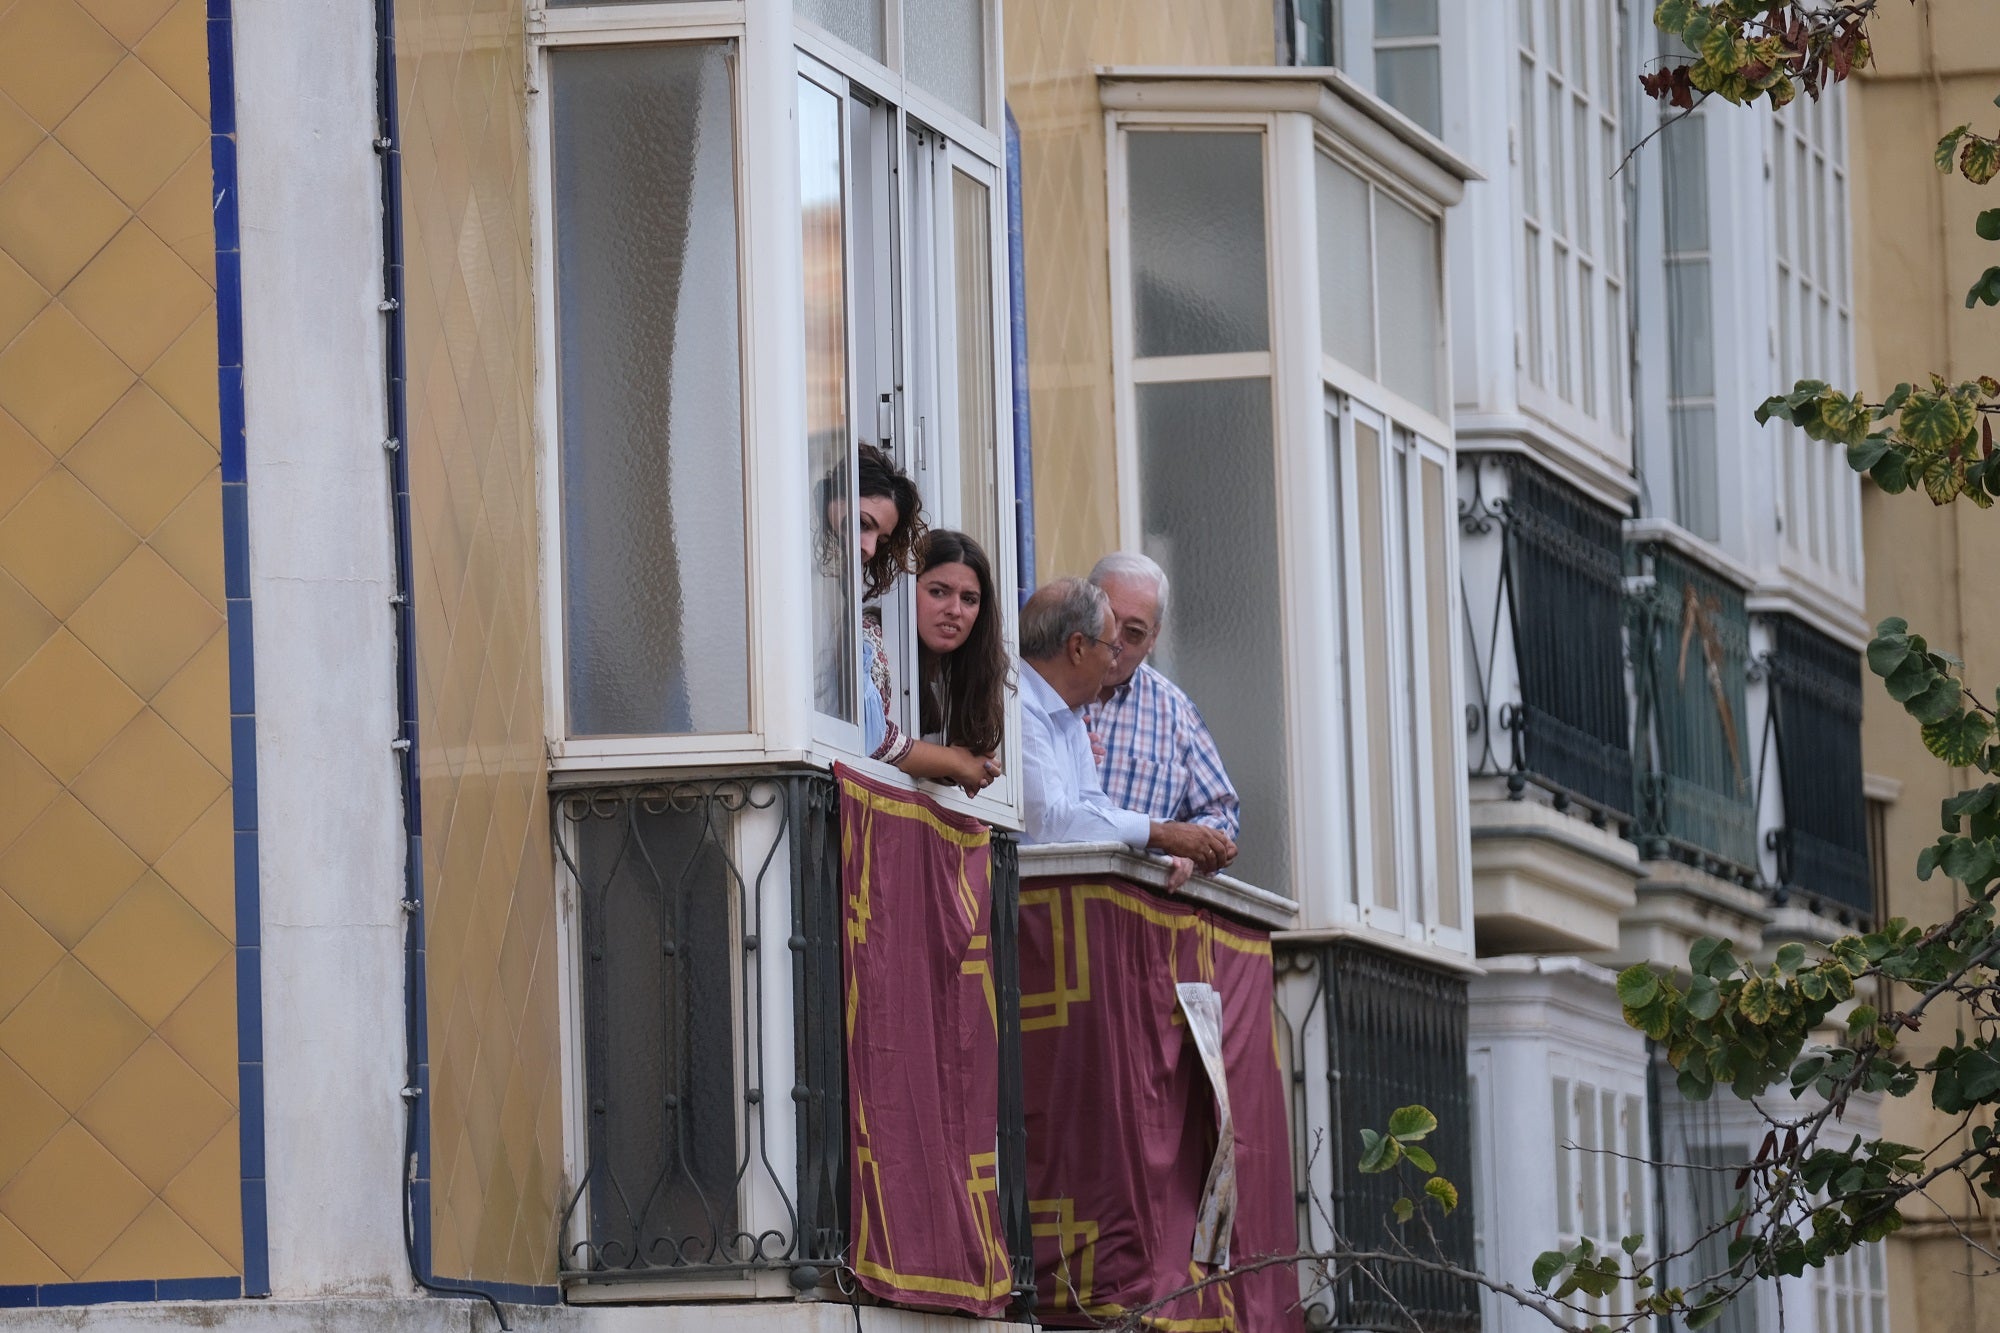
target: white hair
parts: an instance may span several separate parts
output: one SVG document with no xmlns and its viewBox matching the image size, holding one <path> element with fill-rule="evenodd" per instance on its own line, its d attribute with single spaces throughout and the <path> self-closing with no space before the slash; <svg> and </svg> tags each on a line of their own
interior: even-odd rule
<svg viewBox="0 0 2000 1333">
<path fill-rule="evenodd" d="M 1169 603 L 1170 583 L 1165 572 L 1157 562 L 1142 553 L 1120 551 L 1108 554 L 1101 558 L 1092 569 L 1088 577 L 1090 582 L 1102 587 L 1108 579 L 1151 580 L 1156 590 L 1155 624 L 1164 623 Z"/>
</svg>

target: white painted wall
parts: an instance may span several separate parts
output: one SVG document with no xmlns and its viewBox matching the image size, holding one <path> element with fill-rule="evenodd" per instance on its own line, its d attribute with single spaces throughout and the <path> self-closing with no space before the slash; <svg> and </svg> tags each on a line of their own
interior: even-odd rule
<svg viewBox="0 0 2000 1333">
<path fill-rule="evenodd" d="M 391 743 L 396 733 L 391 603 L 393 549 L 385 452 L 378 182 L 375 152 L 373 14 L 369 6 L 270 0 L 237 8 L 235 26 L 243 262 L 251 576 L 255 621 L 266 1107 L 272 1283 L 277 1297 L 409 1291 L 402 1237 L 403 938 L 401 800 Z"/>
</svg>

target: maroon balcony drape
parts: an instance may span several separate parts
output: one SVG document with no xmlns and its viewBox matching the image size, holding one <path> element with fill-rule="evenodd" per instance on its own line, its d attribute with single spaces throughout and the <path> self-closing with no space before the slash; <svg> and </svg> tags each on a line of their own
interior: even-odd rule
<svg viewBox="0 0 2000 1333">
<path fill-rule="evenodd" d="M 873 781 L 843 767 L 836 770 L 840 785 L 851 1207 L 851 1265 L 865 1289 L 884 1300 L 993 1317 L 1010 1301 L 1011 1277 L 997 1190 L 998 1074 L 997 1012 L 990 958 L 990 831 L 980 823 L 946 812 L 923 796 Z"/>
<path fill-rule="evenodd" d="M 1192 1262 L 1196 1212 L 1218 1134 L 1214 1097 L 1177 1003 L 1176 983 L 1202 980 L 1222 996 L 1224 1065 L 1236 1136 L 1237 1205 L 1230 1256 L 1232 1268 L 1295 1251 L 1297 1234 L 1285 1097 L 1273 1026 L 1273 969 L 1268 935 L 1115 877 L 1024 879 L 1021 896 L 1020 943 L 1029 1201 L 1035 1240 L 1039 1318 L 1049 1325 L 1079 1327 L 1162 1301 L 1214 1271 Z M 1286 1263 L 1247 1273 L 1170 1301 L 1148 1315 L 1150 1326 L 1185 1333 L 1283 1333 L 1302 1329 L 1297 1271 Z"/>
</svg>

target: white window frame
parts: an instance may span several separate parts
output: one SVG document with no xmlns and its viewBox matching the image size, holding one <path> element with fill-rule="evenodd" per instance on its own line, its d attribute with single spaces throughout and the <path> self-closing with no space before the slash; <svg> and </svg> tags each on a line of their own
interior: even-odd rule
<svg viewBox="0 0 2000 1333">
<path fill-rule="evenodd" d="M 555 295 L 551 96 L 533 98 L 529 127 L 538 353 L 535 411 L 539 433 L 546 736 L 552 770 L 671 776 L 671 770 L 788 762 L 843 763 L 906 786 L 911 779 L 866 755 L 859 727 L 816 717 L 810 701 L 788 697 L 804 681 L 771 669 L 776 646 L 796 639 L 806 586 L 778 537 L 807 508 L 805 458 L 778 457 L 762 442 L 787 433 L 792 396 L 803 397 L 803 382 L 770 384 L 776 366 L 790 364 L 802 372 L 795 311 L 758 306 L 752 270 L 771 261 L 757 249 L 748 199 L 758 194 L 766 214 L 790 201 L 787 235 L 797 250 L 796 77 L 811 68 L 817 81 L 838 79 L 885 101 L 894 117 L 894 150 L 907 156 L 909 125 L 920 122 L 946 141 L 940 159 L 987 185 L 994 389 L 996 548 L 990 551 L 1006 643 L 1015 643 L 1011 382 L 1004 135 L 977 124 L 891 69 L 853 50 L 769 0 L 666 0 L 662 3 L 530 9 L 531 91 L 547 91 L 550 51 L 578 47 L 734 41 L 734 110 L 748 613 L 749 730 L 721 734 L 572 737 L 568 733 L 563 584 L 559 386 L 551 369 L 559 339 Z M 1018 701 L 1009 696 L 1004 776 L 976 798 L 929 782 L 922 789 L 943 805 L 1005 828 L 1019 828 Z M 930 471 L 951 480 L 928 482 L 911 466 L 935 526 L 958 526 L 957 474 L 938 462 L 949 454 L 932 443 Z M 750 29 L 781 18 L 793 73 L 776 94 Z M 999 7 L 984 6 L 988 121 L 1001 122 Z M 955 357 L 938 356 L 937 415 L 956 433 Z M 915 701 L 915 635 L 905 633 L 894 672 L 900 690 Z M 939 274 L 937 323 L 951 332 L 952 273 Z M 888 0 L 889 58 L 899 59 L 902 0 Z M 759 101 L 782 95 L 782 142 L 764 142 L 773 121 Z M 898 440 L 909 440 L 914 414 L 906 392 L 896 407 Z M 766 188 L 781 173 L 792 192 L 776 198 Z M 907 605 L 913 584 L 905 579 L 890 597 Z M 940 216 L 949 227 L 949 172 Z M 911 247 L 902 244 L 895 262 L 907 266 Z"/>
<path fill-rule="evenodd" d="M 1612 157 L 1624 140 L 1620 54 L 1625 40 L 1615 4 L 1602 0 L 1508 0 L 1512 41 L 1508 74 L 1509 114 L 1521 169 L 1514 171 L 1516 330 L 1522 407 L 1601 454 L 1619 458 L 1628 450 L 1631 430 L 1628 373 L 1631 284 L 1627 273 L 1625 200 Z M 1579 56 L 1575 23 L 1582 18 L 1582 76 L 1573 68 Z M 1585 144 L 1576 144 L 1578 114 L 1585 122 Z M 1553 16 L 1561 30 L 1552 41 L 1547 30 Z M 1530 274 L 1526 255 L 1532 247 L 1537 270 Z M 1551 96 L 1561 103 L 1552 113 Z"/>
<path fill-rule="evenodd" d="M 1287 712 L 1292 882 L 1308 928 L 1360 932 L 1393 948 L 1452 963 L 1471 957 L 1473 924 L 1464 735 L 1455 732 L 1452 781 L 1458 820 L 1458 926 L 1439 925 L 1439 886 L 1432 867 L 1399 865 L 1399 907 L 1393 914 L 1364 906 L 1356 839 L 1368 836 L 1367 808 L 1349 768 L 1366 773 L 1362 689 L 1340 698 L 1324 684 L 1329 662 L 1357 663 L 1354 619 L 1336 626 L 1335 541 L 1343 543 L 1347 606 L 1359 605 L 1358 542 L 1351 485 L 1341 491 L 1343 532 L 1325 521 L 1333 495 L 1325 412 L 1336 397 L 1384 421 L 1384 487 L 1398 427 L 1410 434 L 1412 448 L 1444 469 L 1447 523 L 1455 516 L 1453 437 L 1450 421 L 1324 355 L 1320 338 L 1314 152 L 1323 151 L 1434 223 L 1439 254 L 1439 300 L 1447 300 L 1442 206 L 1302 114 L 1115 108 L 1106 115 L 1115 442 L 1121 546 L 1136 550 L 1142 534 L 1136 389 L 1140 384 L 1266 378 L 1271 382 Z M 1262 132 L 1267 269 L 1271 274 L 1269 351 L 1137 359 L 1133 332 L 1127 131 L 1147 130 Z M 1398 812 L 1399 828 L 1434 848 L 1436 783 L 1421 780 L 1416 803 Z M 1430 737 L 1427 718 L 1416 734 L 1417 774 L 1398 769 L 1401 790 L 1429 775 Z M 1408 498 L 1415 523 L 1405 514 L 1399 531 L 1405 544 L 1422 542 L 1421 468 Z M 1439 310 L 1439 403 L 1450 403 L 1447 313 Z M 1455 614 L 1447 644 L 1454 683 L 1464 682 Z M 1422 565 L 1406 564 L 1412 577 L 1410 606 L 1423 615 Z M 1446 530 L 1447 586 L 1458 589 L 1457 543 Z M 1352 427 L 1343 426 L 1345 477 L 1352 477 Z"/>
<path fill-rule="evenodd" d="M 1641 1160 L 1652 1152 L 1644 1078 L 1560 1051 L 1549 1056 L 1549 1090 L 1556 1167 L 1551 1191 L 1556 1203 L 1556 1245 L 1568 1250 L 1587 1236 L 1601 1253 L 1618 1254 L 1624 1236 L 1643 1235 L 1648 1239 L 1631 1257 L 1634 1268 L 1644 1268 L 1657 1252 L 1652 1170 Z M 1580 1302 L 1600 1316 L 1633 1308 L 1639 1294 L 1630 1282 L 1622 1282 L 1613 1295 L 1603 1298 L 1579 1297 Z M 1588 1093 L 1599 1118 L 1589 1138 L 1578 1134 L 1577 1103 L 1579 1093 Z M 1602 1115 L 1608 1101 L 1615 1112 L 1618 1142 L 1602 1143 Z M 1597 1228 L 1587 1228 L 1588 1179 L 1595 1174 Z M 1648 1319 L 1633 1325 L 1641 1330 L 1653 1327 Z M 1574 1186 L 1566 1196 L 1561 1186 L 1566 1180 Z"/>
<path fill-rule="evenodd" d="M 1773 392 L 1787 392 L 1795 381 L 1812 377 L 1846 388 L 1854 382 L 1854 323 L 1845 91 L 1833 86 L 1821 99 L 1801 98 L 1772 117 L 1766 152 L 1769 233 L 1773 256 L 1771 360 Z M 1860 478 L 1847 466 L 1842 445 L 1811 440 L 1798 428 L 1772 423 L 1777 439 L 1777 490 L 1780 568 L 1805 588 L 1823 588 L 1850 607 L 1863 606 Z M 1797 170 L 1802 162 L 1815 191 L 1802 190 Z M 1817 324 L 1818 336 L 1808 339 L 1805 331 Z"/>
</svg>

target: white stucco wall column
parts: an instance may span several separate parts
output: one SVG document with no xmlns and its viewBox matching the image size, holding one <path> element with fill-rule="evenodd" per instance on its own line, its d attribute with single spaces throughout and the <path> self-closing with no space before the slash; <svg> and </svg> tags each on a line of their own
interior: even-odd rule
<svg viewBox="0 0 2000 1333">
<path fill-rule="evenodd" d="M 409 1291 L 402 1236 L 403 957 L 401 796 L 394 756 L 393 545 L 386 474 L 379 187 L 375 152 L 373 6 L 268 0 L 236 6 L 235 52 L 241 198 L 250 568 L 254 612 L 270 1253 L 275 1297 Z"/>
</svg>

